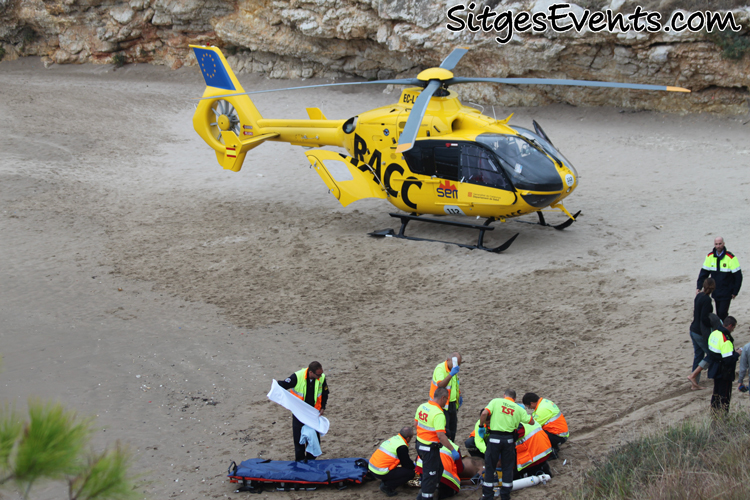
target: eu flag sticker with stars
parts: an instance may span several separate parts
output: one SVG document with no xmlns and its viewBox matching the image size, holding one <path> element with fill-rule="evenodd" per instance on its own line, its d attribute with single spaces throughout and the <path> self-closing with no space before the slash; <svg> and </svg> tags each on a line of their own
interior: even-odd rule
<svg viewBox="0 0 750 500">
<path fill-rule="evenodd" d="M 198 64 L 199 64 L 207 86 L 234 91 L 235 87 L 225 68 L 219 55 L 212 50 L 195 47 L 194 50 Z"/>
</svg>

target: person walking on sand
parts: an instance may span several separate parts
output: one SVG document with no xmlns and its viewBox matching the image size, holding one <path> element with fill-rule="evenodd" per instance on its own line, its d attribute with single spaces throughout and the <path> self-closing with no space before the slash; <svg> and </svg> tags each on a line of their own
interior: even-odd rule
<svg viewBox="0 0 750 500">
<path fill-rule="evenodd" d="M 321 364 L 317 361 L 312 361 L 308 368 L 303 368 L 282 381 L 278 382 L 279 386 L 287 390 L 296 397 L 317 409 L 322 417 L 326 407 L 329 394 L 327 381 Z M 300 461 L 316 458 L 311 454 L 306 452 L 305 446 L 300 443 L 302 427 L 305 425 L 292 414 L 294 448 L 295 452 L 295 461 Z"/>
<path fill-rule="evenodd" d="M 742 274 L 737 257 L 726 249 L 723 237 L 717 237 L 714 241 L 714 249 L 706 257 L 698 277 L 696 294 L 700 293 L 704 280 L 710 276 L 716 281 L 715 290 L 712 295 L 716 305 L 716 313 L 722 321 L 727 317 L 731 301 L 739 294 L 742 282 Z"/>
<path fill-rule="evenodd" d="M 715 280 L 712 278 L 706 278 L 703 283 L 703 291 L 695 296 L 693 321 L 690 326 L 689 331 L 694 350 L 694 357 L 691 375 L 688 378 L 694 390 L 704 389 L 699 384 L 701 371 L 707 368 L 709 363 L 709 359 L 708 338 L 712 330 L 709 316 L 713 311 L 713 307 L 710 296 L 715 288 Z"/>
<path fill-rule="evenodd" d="M 457 429 L 457 412 L 462 403 L 462 397 L 460 393 L 459 379 L 458 377 L 459 367 L 462 362 L 462 358 L 459 352 L 454 352 L 445 361 L 440 363 L 435 367 L 430 388 L 430 397 L 432 398 L 434 393 L 437 388 L 446 388 L 448 391 L 449 399 L 444 409 L 446 418 L 446 434 L 451 441 L 455 441 L 455 437 Z"/>
</svg>

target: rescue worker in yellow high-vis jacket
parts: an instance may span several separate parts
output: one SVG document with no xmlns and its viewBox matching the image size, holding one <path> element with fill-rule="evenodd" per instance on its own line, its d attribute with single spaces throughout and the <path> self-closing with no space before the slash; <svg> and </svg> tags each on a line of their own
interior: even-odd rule
<svg viewBox="0 0 750 500">
<path fill-rule="evenodd" d="M 283 388 L 288 390 L 291 394 L 319 410 L 321 417 L 326 407 L 329 393 L 327 381 L 321 364 L 317 361 L 312 361 L 308 367 L 299 370 L 284 380 L 277 383 Z M 301 430 L 304 425 L 292 414 L 295 461 L 314 460 L 315 456 L 306 452 L 305 446 L 300 444 Z M 320 433 L 317 437 L 320 441 Z"/>
<path fill-rule="evenodd" d="M 438 488 L 438 495 L 439 499 L 449 498 L 456 495 L 460 491 L 461 485 L 461 474 L 464 470 L 464 464 L 461 457 L 455 458 L 455 454 L 445 447 L 440 447 L 440 456 L 443 467 L 443 470 Z M 419 457 L 416 464 L 417 473 L 421 472 L 423 464 Z M 457 451 L 459 446 L 451 441 L 451 444 Z"/>
<path fill-rule="evenodd" d="M 388 497 L 397 495 L 395 489 L 413 479 L 415 475 L 415 466 L 409 455 L 408 446 L 413 436 L 413 428 L 404 426 L 397 435 L 383 442 L 370 458 L 368 467 L 375 477 L 381 480 L 380 490 Z"/>
<path fill-rule="evenodd" d="M 541 424 L 542 428 L 546 432 L 553 447 L 553 459 L 556 459 L 559 451 L 559 445 L 565 443 L 569 437 L 569 429 L 565 418 L 557 405 L 553 402 L 544 398 L 540 398 L 536 393 L 527 393 L 523 396 L 522 401 L 525 407 L 533 412 L 532 415 L 535 421 Z"/>
<path fill-rule="evenodd" d="M 524 407 L 515 403 L 516 393 L 513 389 L 506 389 L 504 398 L 493 399 L 485 408 L 480 417 L 480 426 L 488 424 L 489 432 L 489 438 L 485 455 L 485 470 L 482 488 L 482 500 L 492 500 L 494 496 L 494 487 L 498 484 L 496 471 L 498 460 L 501 460 L 502 478 L 500 490 L 500 500 L 510 500 L 510 495 L 513 485 L 513 479 L 516 462 L 515 431 L 521 423 L 533 424 L 534 420 L 527 412 Z M 479 427 L 478 434 L 482 439 L 486 436 L 484 427 Z"/>
<path fill-rule="evenodd" d="M 439 387 L 434 391 L 433 395 L 429 401 L 420 405 L 415 414 L 415 421 L 417 429 L 417 453 L 422 462 L 423 471 L 420 492 L 416 500 L 432 500 L 438 487 L 443 470 L 442 461 L 440 455 L 441 446 L 447 448 L 454 458 L 460 458 L 458 451 L 447 437 L 445 430 L 445 416 L 443 409 L 448 400 L 448 390 L 444 387 Z"/>
<path fill-rule="evenodd" d="M 430 389 L 431 399 L 436 388 L 443 387 L 448 390 L 449 398 L 444 408 L 446 419 L 446 434 L 450 440 L 455 440 L 457 425 L 457 412 L 462 403 L 463 399 L 460 393 L 460 387 L 458 374 L 460 365 L 463 362 L 460 353 L 454 352 L 445 361 L 438 364 L 434 369 Z"/>
<path fill-rule="evenodd" d="M 486 450 L 486 443 L 489 436 L 485 429 L 484 438 L 480 438 L 479 435 L 480 422 L 478 419 L 475 426 L 468 439 L 464 443 L 469 454 L 474 457 L 484 457 Z M 480 416 L 483 410 L 480 412 Z"/>
</svg>

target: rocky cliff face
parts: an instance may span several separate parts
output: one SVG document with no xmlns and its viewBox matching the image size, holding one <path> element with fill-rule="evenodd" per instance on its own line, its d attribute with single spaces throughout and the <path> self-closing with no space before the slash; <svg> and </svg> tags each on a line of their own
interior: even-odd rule
<svg viewBox="0 0 750 500">
<path fill-rule="evenodd" d="M 518 22 L 519 13 L 549 12 L 554 0 L 531 0 L 476 2 L 454 13 L 452 22 L 447 16 L 448 9 L 460 4 L 453 0 L 0 0 L 0 46 L 6 57 L 41 56 L 46 64 L 140 62 L 168 65 L 173 68 L 196 64 L 188 43 L 222 46 L 236 72 L 264 73 L 272 78 L 293 78 L 357 76 L 369 79 L 414 76 L 422 69 L 437 65 L 457 45 L 471 48 L 454 72 L 459 76 L 562 78 L 616 81 L 688 87 L 693 94 L 581 89 L 577 87 L 468 85 L 457 87 L 463 99 L 498 105 L 538 105 L 563 101 L 575 105 L 605 105 L 684 112 L 748 113 L 750 96 L 750 2 L 746 0 L 713 0 L 708 8 L 723 15 L 731 12 L 740 32 L 660 32 L 571 30 L 561 33 L 548 29 L 538 33 L 476 30 L 451 31 L 447 25 L 457 26 L 486 7 L 499 16 L 509 10 Z M 640 6 L 645 12 L 660 13 L 663 25 L 676 12 L 688 14 L 706 8 L 707 3 L 696 0 L 581 0 L 558 12 L 589 13 L 608 10 L 628 16 Z M 506 44 L 497 43 L 497 36 L 511 38 Z"/>
</svg>

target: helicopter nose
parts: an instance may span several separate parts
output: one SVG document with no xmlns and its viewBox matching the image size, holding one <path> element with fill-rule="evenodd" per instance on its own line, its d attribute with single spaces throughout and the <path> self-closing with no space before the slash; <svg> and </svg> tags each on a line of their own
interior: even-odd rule
<svg viewBox="0 0 750 500">
<path fill-rule="evenodd" d="M 532 193 L 524 194 L 522 192 L 521 196 L 526 203 L 534 207 L 539 208 L 543 208 L 549 206 L 561 193 L 541 194 L 530 194 Z"/>
</svg>

